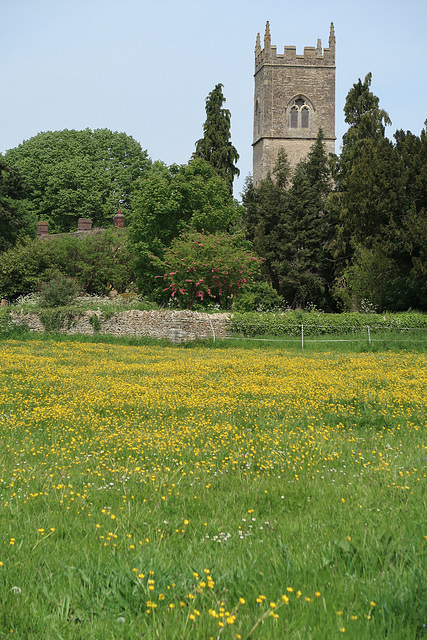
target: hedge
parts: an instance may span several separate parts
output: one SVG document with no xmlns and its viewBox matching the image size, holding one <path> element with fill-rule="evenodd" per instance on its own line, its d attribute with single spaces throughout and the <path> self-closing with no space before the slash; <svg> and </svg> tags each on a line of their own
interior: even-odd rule
<svg viewBox="0 0 427 640">
<path fill-rule="evenodd" d="M 312 336 L 346 334 L 363 331 L 368 325 L 372 330 L 395 331 L 410 329 L 427 329 L 427 314 L 411 311 L 399 313 L 373 314 L 352 313 L 330 314 L 313 312 L 291 311 L 280 313 L 267 312 L 261 313 L 254 312 L 234 313 L 230 321 L 230 329 L 233 333 L 248 337 L 263 336 L 286 336 L 297 337 L 301 335 L 301 324 L 304 328 L 304 333 L 306 337 Z"/>
</svg>

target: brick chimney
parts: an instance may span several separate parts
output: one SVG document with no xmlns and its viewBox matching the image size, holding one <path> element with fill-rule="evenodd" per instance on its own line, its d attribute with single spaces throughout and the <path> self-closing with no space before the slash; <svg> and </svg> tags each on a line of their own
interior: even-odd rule
<svg viewBox="0 0 427 640">
<path fill-rule="evenodd" d="M 121 211 L 121 209 L 119 209 L 117 213 L 114 217 L 114 228 L 119 229 L 123 229 L 124 227 L 124 216 Z"/>
<path fill-rule="evenodd" d="M 37 237 L 39 238 L 43 238 L 47 236 L 48 236 L 48 221 L 38 221 L 37 226 Z"/>
<path fill-rule="evenodd" d="M 78 220 L 78 232 L 87 232 L 91 231 L 92 227 L 92 219 L 80 218 Z"/>
</svg>

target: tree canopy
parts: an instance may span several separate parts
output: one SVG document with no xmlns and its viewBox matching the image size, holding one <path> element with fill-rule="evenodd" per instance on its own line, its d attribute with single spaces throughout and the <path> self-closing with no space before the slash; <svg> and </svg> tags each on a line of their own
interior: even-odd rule
<svg viewBox="0 0 427 640">
<path fill-rule="evenodd" d="M 151 164 L 147 154 L 133 138 L 125 134 L 103 129 L 92 130 L 86 129 L 82 131 L 68 130 L 41 133 L 5 153 L 5 161 L 18 170 L 24 178 L 28 188 L 25 205 L 30 214 L 37 218 L 49 221 L 49 229 L 53 232 L 65 232 L 76 229 L 78 217 L 90 217 L 95 225 L 105 227 L 112 225 L 112 220 L 118 208 L 125 209 L 130 207 L 137 180 L 146 174 Z"/>
<path fill-rule="evenodd" d="M 227 232 L 240 216 L 241 208 L 231 196 L 226 183 L 209 163 L 200 158 L 195 158 L 186 165 L 173 165 L 168 167 L 159 163 L 155 165 L 149 176 L 142 182 L 133 202 L 130 230 L 130 241 L 138 259 L 141 288 L 147 292 L 155 286 L 152 255 L 162 259 L 166 248 L 170 246 L 172 240 L 184 230 L 192 229 L 207 233 Z"/>
<path fill-rule="evenodd" d="M 217 84 L 206 99 L 206 120 L 203 127 L 204 136 L 196 142 L 196 150 L 192 157 L 201 157 L 214 167 L 217 172 L 227 183 L 232 194 L 234 176 L 239 176 L 240 172 L 235 163 L 239 160 L 239 155 L 236 149 L 231 142 L 231 135 L 230 131 L 231 121 L 231 115 L 229 110 L 222 107 L 225 100 L 222 90 L 223 84 Z"/>
<path fill-rule="evenodd" d="M 327 199 L 331 189 L 331 177 L 324 142 L 323 133 L 320 129 L 317 138 L 306 159 L 300 162 L 292 174 L 284 148 L 280 152 L 272 175 L 268 174 L 256 189 L 251 182 L 247 183 L 243 198 L 246 207 L 245 226 L 248 239 L 252 241 L 256 252 L 265 259 L 264 267 L 269 280 L 278 293 L 293 306 L 303 306 L 309 302 L 319 305 L 324 305 L 327 295 L 327 272 L 330 268 L 326 255 L 326 245 L 331 232 L 325 212 Z"/>
<path fill-rule="evenodd" d="M 0 154 L 0 253 L 12 247 L 20 237 L 27 235 L 34 236 L 36 228 L 36 222 L 35 218 L 29 214 L 25 206 L 26 187 L 23 178 L 18 170 L 10 166 Z"/>
</svg>

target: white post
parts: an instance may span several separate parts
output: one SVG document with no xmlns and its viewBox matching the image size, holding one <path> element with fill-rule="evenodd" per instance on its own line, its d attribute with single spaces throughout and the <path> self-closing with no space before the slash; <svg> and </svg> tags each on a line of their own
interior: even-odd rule
<svg viewBox="0 0 427 640">
<path fill-rule="evenodd" d="M 371 344 L 370 329 L 370 328 L 371 327 L 367 326 L 368 336 L 368 340 L 370 346 Z"/>
<path fill-rule="evenodd" d="M 209 320 L 211 327 L 213 336 L 213 340 L 215 343 L 215 333 L 213 325 L 210 317 L 209 316 Z"/>
<path fill-rule="evenodd" d="M 304 349 L 304 334 L 303 323 L 301 326 L 301 332 L 302 348 L 302 352 Z"/>
</svg>

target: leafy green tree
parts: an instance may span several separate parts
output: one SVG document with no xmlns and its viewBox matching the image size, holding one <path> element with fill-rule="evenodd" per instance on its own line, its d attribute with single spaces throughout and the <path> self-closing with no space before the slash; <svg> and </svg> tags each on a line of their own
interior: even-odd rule
<svg viewBox="0 0 427 640">
<path fill-rule="evenodd" d="M 257 271 L 261 260 L 247 249 L 239 236 L 233 236 L 224 233 L 210 234 L 201 233 L 195 230 L 190 230 L 175 238 L 165 253 L 165 261 L 154 261 L 156 268 L 165 268 L 162 278 L 171 297 L 178 299 L 181 305 L 191 310 L 197 299 L 214 301 L 226 306 L 230 299 L 238 295 L 239 291 Z"/>
<path fill-rule="evenodd" d="M 186 165 L 173 165 L 169 167 L 157 164 L 146 180 L 142 182 L 133 202 L 131 222 L 129 232 L 132 249 L 137 257 L 138 280 L 139 286 L 145 293 L 157 291 L 159 293 L 152 260 L 153 255 L 163 260 L 164 251 L 183 230 L 194 229 L 208 233 L 226 232 L 235 224 L 241 213 L 241 208 L 231 196 L 226 184 L 209 163 L 200 158 L 195 158 Z"/>
<path fill-rule="evenodd" d="M 233 302 L 233 311 L 242 311 L 246 312 L 255 311 L 267 311 L 276 310 L 280 308 L 282 304 L 282 299 L 273 287 L 267 282 L 259 279 L 255 279 L 246 283 L 242 288 L 237 298 Z"/>
<path fill-rule="evenodd" d="M 394 263 L 390 255 L 389 245 L 375 239 L 368 248 L 361 243 L 356 246 L 352 262 L 346 268 L 344 274 L 345 286 L 337 287 L 337 295 L 341 298 L 344 308 L 350 309 L 356 305 L 359 309 L 367 300 L 378 312 L 382 312 L 393 284 Z"/>
<path fill-rule="evenodd" d="M 91 130 L 87 129 L 82 131 L 68 130 L 41 133 L 6 153 L 5 160 L 22 173 L 28 186 L 26 205 L 29 212 L 38 219 L 48 220 L 50 232 L 67 232 L 76 228 L 79 216 L 91 218 L 95 226 L 109 227 L 118 208 L 129 209 L 137 180 L 147 174 L 151 164 L 146 152 L 142 150 L 140 144 L 124 133 L 112 132 L 106 129 Z"/>
<path fill-rule="evenodd" d="M 66 258 L 62 262 L 60 270 L 64 274 L 73 278 L 77 281 L 81 289 L 89 294 L 106 295 L 113 289 L 120 293 L 132 286 L 136 278 L 134 267 L 134 257 L 130 251 L 127 239 L 127 233 L 118 233 L 111 228 L 97 233 L 92 233 L 83 238 L 74 237 L 72 236 L 66 239 L 58 239 L 57 243 L 64 243 L 63 252 Z"/>
<path fill-rule="evenodd" d="M 34 236 L 36 229 L 36 220 L 28 212 L 25 206 L 24 200 L 26 193 L 24 181 L 18 170 L 10 166 L 0 154 L 0 253 L 10 248 L 17 242 L 18 238 L 25 236 Z"/>
<path fill-rule="evenodd" d="M 222 106 L 225 100 L 222 90 L 223 84 L 217 84 L 206 99 L 206 120 L 203 127 L 204 136 L 196 142 L 196 150 L 193 156 L 202 158 L 211 164 L 217 172 L 229 185 L 230 193 L 232 193 L 234 176 L 241 174 L 235 164 L 239 160 L 239 155 L 236 149 L 232 144 L 230 131 L 231 119 L 230 111 Z"/>
<path fill-rule="evenodd" d="M 395 146 L 396 152 L 404 164 L 405 174 L 404 199 L 400 232 L 400 237 L 403 243 L 399 256 L 399 268 L 402 284 L 401 288 L 405 295 L 399 295 L 400 307 L 405 308 L 409 307 L 427 310 L 427 119 L 419 137 L 410 132 L 396 131 L 395 136 Z"/>
</svg>

